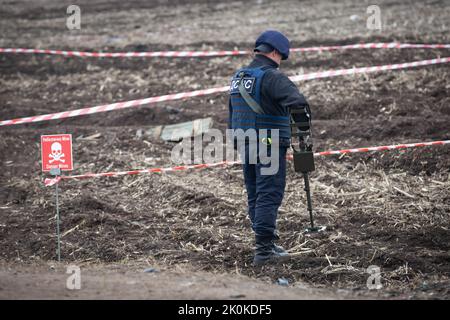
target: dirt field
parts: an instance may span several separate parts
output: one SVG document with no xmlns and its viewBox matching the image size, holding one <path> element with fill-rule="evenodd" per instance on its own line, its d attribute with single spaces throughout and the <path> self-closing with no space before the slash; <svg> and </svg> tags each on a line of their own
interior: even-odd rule
<svg viewBox="0 0 450 320">
<path fill-rule="evenodd" d="M 450 146 L 432 147 L 390 152 L 318 158 L 311 182 L 317 222 L 329 226 L 326 232 L 315 235 L 302 234 L 308 223 L 302 179 L 289 167 L 286 195 L 279 216 L 280 243 L 295 255 L 289 263 L 257 270 L 251 267 L 253 244 L 240 167 L 77 181 L 65 181 L 61 184 L 62 248 L 63 264 L 56 264 L 55 210 L 53 188 L 45 188 L 40 170 L 40 134 L 71 133 L 74 138 L 75 173 L 115 171 L 173 165 L 169 156 L 174 143 L 136 138 L 136 129 L 212 116 L 216 128 L 225 129 L 227 118 L 227 94 L 219 94 L 69 119 L 0 128 L 0 298 L 183 298 L 188 299 L 233 298 L 315 298 L 450 299 Z M 68 31 L 65 25 L 67 3 L 44 0 L 40 1 L 0 1 L 0 47 L 124 51 L 251 49 L 257 34 L 270 27 L 279 29 L 291 37 L 294 46 L 303 46 L 373 42 L 449 43 L 450 4 L 444 1 L 381 1 L 383 31 L 366 30 L 366 5 L 360 1 L 235 1 L 231 2 L 181 1 L 80 1 L 83 29 Z M 33 55 L 1 54 L 0 59 L 0 120 L 226 85 L 234 70 L 249 62 L 250 57 L 195 58 L 190 59 L 148 58 L 101 59 Z M 446 64 L 411 69 L 300 82 L 299 87 L 312 106 L 316 151 L 325 150 L 450 139 L 450 66 Z M 294 54 L 281 68 L 288 76 L 324 70 L 396 63 L 450 56 L 450 50 L 380 49 Z M 74 293 L 65 290 L 65 264 L 79 264 L 87 287 Z M 371 265 L 381 267 L 382 290 L 368 291 L 366 269 Z M 289 280 L 288 288 L 274 285 L 281 276 Z M 150 266 L 163 270 L 152 275 L 141 272 Z M 126 283 L 150 283 L 150 289 Z M 186 291 L 186 282 L 193 284 L 195 290 Z M 223 283 L 230 288 L 219 290 Z"/>
</svg>

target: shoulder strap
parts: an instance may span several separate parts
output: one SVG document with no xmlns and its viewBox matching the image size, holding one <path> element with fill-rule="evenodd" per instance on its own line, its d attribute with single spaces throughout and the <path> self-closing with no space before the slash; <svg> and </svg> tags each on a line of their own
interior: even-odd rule
<svg viewBox="0 0 450 320">
<path fill-rule="evenodd" d="M 264 111 L 257 101 L 254 100 L 251 96 L 245 89 L 243 83 L 243 79 L 246 73 L 242 72 L 239 74 L 239 78 L 240 77 L 238 90 L 242 97 L 249 106 L 255 113 L 260 114 L 264 114 Z"/>
</svg>

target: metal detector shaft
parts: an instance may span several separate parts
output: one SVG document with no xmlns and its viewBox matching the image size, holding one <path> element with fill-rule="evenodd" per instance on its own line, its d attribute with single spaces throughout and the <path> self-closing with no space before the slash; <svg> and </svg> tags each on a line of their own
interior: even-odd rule
<svg viewBox="0 0 450 320">
<path fill-rule="evenodd" d="M 313 213 L 312 202 L 311 198 L 309 180 L 309 176 L 308 172 L 303 172 L 304 181 L 305 185 L 305 190 L 307 198 L 307 208 L 309 212 L 311 225 L 311 229 L 314 229 L 314 224 Z"/>
</svg>

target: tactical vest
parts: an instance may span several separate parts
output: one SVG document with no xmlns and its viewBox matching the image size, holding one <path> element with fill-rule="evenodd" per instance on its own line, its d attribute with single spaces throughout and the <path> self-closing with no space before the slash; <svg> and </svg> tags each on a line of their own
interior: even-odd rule
<svg viewBox="0 0 450 320">
<path fill-rule="evenodd" d="M 289 116 L 277 116 L 268 114 L 263 110 L 257 113 L 246 101 L 239 92 L 239 87 L 241 79 L 242 78 L 244 89 L 259 106 L 261 106 L 261 87 L 263 76 L 268 68 L 267 67 L 249 68 L 244 68 L 237 71 L 233 77 L 230 87 L 230 100 L 232 111 L 232 121 L 231 126 L 233 130 L 238 129 L 242 129 L 245 131 L 249 129 L 254 129 L 258 131 L 260 129 L 268 129 L 269 134 L 271 129 L 279 129 L 279 134 L 280 138 L 290 138 L 290 120 Z"/>
</svg>

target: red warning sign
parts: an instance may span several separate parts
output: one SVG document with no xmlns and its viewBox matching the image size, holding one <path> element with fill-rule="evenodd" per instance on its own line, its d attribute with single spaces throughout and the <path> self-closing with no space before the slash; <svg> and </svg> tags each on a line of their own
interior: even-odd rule
<svg viewBox="0 0 450 320">
<path fill-rule="evenodd" d="M 42 171 L 45 172 L 55 168 L 59 168 L 63 171 L 69 171 L 73 170 L 72 147 L 72 138 L 71 134 L 63 134 L 59 135 L 45 135 L 41 136 L 41 151 Z"/>
</svg>

